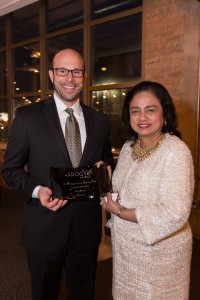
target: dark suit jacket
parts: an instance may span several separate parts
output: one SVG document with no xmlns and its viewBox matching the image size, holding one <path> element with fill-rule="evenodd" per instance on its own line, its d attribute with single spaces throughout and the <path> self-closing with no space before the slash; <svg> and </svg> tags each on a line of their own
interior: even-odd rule
<svg viewBox="0 0 200 300">
<path fill-rule="evenodd" d="M 22 244 L 27 248 L 33 251 L 48 253 L 56 253 L 62 251 L 66 244 L 72 222 L 76 241 L 79 248 L 84 251 L 97 247 L 101 239 L 101 228 L 102 224 L 101 207 L 99 201 L 89 201 L 77 202 L 66 206 L 55 213 L 41 206 L 39 199 L 32 199 L 32 192 L 37 185 L 51 186 L 50 180 L 49 167 L 67 168 L 72 167 L 66 146 L 57 111 L 54 99 L 51 98 L 35 104 L 18 108 L 12 126 L 8 144 L 2 169 L 2 174 L 8 185 L 12 186 L 15 190 L 23 195 L 25 202 L 22 232 Z M 106 116 L 85 105 L 81 104 L 85 120 L 87 135 L 86 143 L 79 166 L 85 166 L 92 165 L 101 160 L 112 164 L 113 160 L 108 139 L 109 129 L 109 122 Z"/>
</svg>

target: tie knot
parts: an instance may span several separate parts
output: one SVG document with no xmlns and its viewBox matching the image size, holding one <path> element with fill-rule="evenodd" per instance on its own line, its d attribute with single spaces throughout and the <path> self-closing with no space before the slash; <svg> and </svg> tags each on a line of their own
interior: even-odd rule
<svg viewBox="0 0 200 300">
<path fill-rule="evenodd" d="M 73 109 L 71 108 L 66 108 L 65 110 L 71 117 L 73 114 Z"/>
</svg>

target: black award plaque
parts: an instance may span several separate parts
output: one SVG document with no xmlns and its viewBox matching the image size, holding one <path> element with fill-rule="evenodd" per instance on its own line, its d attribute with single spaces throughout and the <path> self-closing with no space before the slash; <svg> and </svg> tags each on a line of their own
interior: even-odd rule
<svg viewBox="0 0 200 300">
<path fill-rule="evenodd" d="M 80 197 L 85 198 L 91 199 L 97 197 L 105 195 L 107 192 L 111 192 L 111 184 L 106 164 L 102 164 L 98 169 L 96 165 L 92 166 L 77 168 L 56 168 L 52 167 L 50 168 L 51 186 L 53 194 L 53 199 L 57 198 L 65 200 L 66 199 L 72 200 L 80 199 Z"/>
</svg>

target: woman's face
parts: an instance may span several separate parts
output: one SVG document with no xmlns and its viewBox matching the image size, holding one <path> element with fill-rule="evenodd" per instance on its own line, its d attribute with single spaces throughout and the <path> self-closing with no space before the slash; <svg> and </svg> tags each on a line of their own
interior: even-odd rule
<svg viewBox="0 0 200 300">
<path fill-rule="evenodd" d="M 130 124 L 132 128 L 137 134 L 142 146 L 147 147 L 156 140 L 159 135 L 161 134 L 161 130 L 163 126 L 164 122 L 163 117 L 163 110 L 161 105 L 159 101 L 151 91 L 145 91 L 135 95 L 130 103 Z"/>
</svg>

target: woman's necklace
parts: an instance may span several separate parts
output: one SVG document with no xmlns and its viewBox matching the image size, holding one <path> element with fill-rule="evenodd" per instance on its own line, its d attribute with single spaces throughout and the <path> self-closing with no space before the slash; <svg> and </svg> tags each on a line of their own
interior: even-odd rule
<svg viewBox="0 0 200 300">
<path fill-rule="evenodd" d="M 145 149 L 141 148 L 139 139 L 138 141 L 137 139 L 135 143 L 133 146 L 133 148 L 131 156 L 134 162 L 136 159 L 138 163 L 142 162 L 144 160 L 148 157 L 160 146 L 162 142 L 165 137 L 165 134 L 162 133 L 150 146 Z"/>
</svg>

